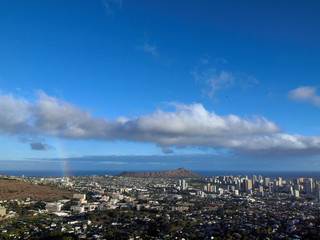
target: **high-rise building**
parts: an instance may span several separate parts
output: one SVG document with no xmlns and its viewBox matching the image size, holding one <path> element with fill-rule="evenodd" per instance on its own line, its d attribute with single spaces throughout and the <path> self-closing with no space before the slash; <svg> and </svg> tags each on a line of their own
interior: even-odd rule
<svg viewBox="0 0 320 240">
<path fill-rule="evenodd" d="M 274 191 L 274 189 L 273 182 L 269 184 L 269 193 L 273 193 Z"/>
<path fill-rule="evenodd" d="M 177 186 L 181 186 L 182 185 L 182 181 L 180 180 L 177 181 Z"/>
<path fill-rule="evenodd" d="M 237 186 L 236 184 L 238 190 L 240 190 L 240 192 L 242 188 L 241 181 L 239 179 L 237 182 Z"/>
<path fill-rule="evenodd" d="M 181 180 L 178 180 L 177 183 L 178 187 L 179 186 L 181 190 L 187 190 L 188 186 L 188 184 L 187 184 L 185 179 Z M 208 189 L 207 190 L 208 192 Z"/>
<path fill-rule="evenodd" d="M 316 182 L 315 185 L 315 192 L 314 190 L 315 194 L 316 199 L 320 200 L 320 186 L 319 182 Z"/>
<path fill-rule="evenodd" d="M 252 190 L 252 180 L 248 179 L 245 179 L 244 184 L 245 190 Z"/>
<path fill-rule="evenodd" d="M 216 186 L 214 186 L 209 183 L 208 184 L 204 186 L 204 191 L 207 192 L 214 192 L 214 187 Z"/>
<path fill-rule="evenodd" d="M 312 178 L 308 178 L 305 184 L 306 184 L 306 193 L 309 194 L 313 193 L 313 179 Z"/>
<path fill-rule="evenodd" d="M 255 175 L 253 175 L 253 180 L 252 178 L 253 186 L 255 186 L 257 185 L 257 176 Z"/>
<path fill-rule="evenodd" d="M 267 188 L 268 187 L 270 182 L 270 178 L 266 177 L 265 176 L 264 184 Z"/>
<path fill-rule="evenodd" d="M 303 183 L 304 181 L 304 179 L 302 178 L 298 178 L 294 179 L 294 185 L 298 185 Z"/>
<path fill-rule="evenodd" d="M 282 178 L 280 177 L 278 177 L 278 186 L 281 187 L 282 185 Z"/>
</svg>

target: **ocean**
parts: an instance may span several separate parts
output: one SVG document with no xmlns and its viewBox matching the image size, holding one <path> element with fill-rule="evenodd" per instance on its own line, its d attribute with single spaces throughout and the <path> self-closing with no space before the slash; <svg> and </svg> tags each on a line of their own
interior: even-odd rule
<svg viewBox="0 0 320 240">
<path fill-rule="evenodd" d="M 247 175 L 250 179 L 254 175 L 258 176 L 261 175 L 264 177 L 268 177 L 272 180 L 280 177 L 284 180 L 290 181 L 296 178 L 302 177 L 307 178 L 312 178 L 315 180 L 320 180 L 320 172 L 310 171 L 260 171 L 222 171 L 224 170 L 218 171 L 219 170 L 211 171 L 197 171 L 193 171 L 193 172 L 203 176 L 209 177 L 214 176 L 236 176 L 240 175 L 243 176 Z M 26 177 L 64 177 L 63 173 L 60 171 L 46 171 L 16 170 L 0 170 L 0 175 L 16 176 L 20 176 L 24 175 Z M 79 171 L 72 171 L 71 176 L 96 175 L 116 175 L 122 172 L 121 170 L 115 171 L 117 170 L 83 170 Z"/>
</svg>

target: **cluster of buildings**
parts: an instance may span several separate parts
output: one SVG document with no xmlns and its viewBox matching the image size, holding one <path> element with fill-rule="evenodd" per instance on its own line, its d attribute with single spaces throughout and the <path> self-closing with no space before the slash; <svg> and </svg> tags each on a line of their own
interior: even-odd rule
<svg viewBox="0 0 320 240">
<path fill-rule="evenodd" d="M 20 204 L 20 207 L 28 209 L 25 215 L 37 215 L 41 224 L 35 225 L 33 220 L 29 222 L 24 217 L 25 225 L 24 236 L 51 236 L 55 233 L 64 236 L 81 238 L 104 239 L 114 238 L 137 239 L 153 238 L 162 239 L 190 239 L 194 238 L 209 239 L 225 236 L 237 239 L 248 237 L 257 238 L 295 239 L 319 237 L 320 228 L 319 181 L 309 178 L 298 178 L 291 180 L 284 180 L 280 177 L 275 179 L 259 176 L 221 176 L 183 179 L 171 178 L 139 178 L 112 176 L 85 176 L 54 178 L 15 178 L 20 181 L 30 181 L 36 184 L 48 184 L 70 189 L 76 192 L 71 199 L 62 199 L 56 202 L 47 202 L 40 209 L 38 203 L 31 200 L 28 205 Z M 16 222 L 20 220 L 18 215 L 13 219 L 0 221 L 0 236 L 22 237 L 17 231 Z M 7 211 L 2 207 L 0 211 L 0 216 Z M 7 210 L 12 210 L 8 204 Z"/>
<path fill-rule="evenodd" d="M 319 181 L 314 181 L 313 178 L 296 178 L 291 181 L 287 181 L 282 179 L 282 177 L 272 180 L 268 177 L 263 178 L 260 174 L 257 178 L 255 174 L 250 180 L 247 175 L 243 177 L 241 176 L 220 176 L 208 178 L 206 179 L 208 183 L 204 186 L 203 191 L 207 193 L 216 193 L 218 194 L 231 193 L 237 196 L 241 194 L 253 195 L 269 197 L 273 194 L 282 193 L 290 193 L 290 195 L 294 197 L 299 198 L 301 194 L 320 200 L 320 186 Z"/>
</svg>

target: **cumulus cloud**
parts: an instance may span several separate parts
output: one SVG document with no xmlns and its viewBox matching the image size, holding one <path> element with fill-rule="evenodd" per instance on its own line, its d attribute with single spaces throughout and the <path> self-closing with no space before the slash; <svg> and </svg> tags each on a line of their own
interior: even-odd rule
<svg viewBox="0 0 320 240">
<path fill-rule="evenodd" d="M 47 96 L 45 93 L 41 92 L 38 101 L 32 106 L 33 131 L 36 133 L 59 137 L 75 139 L 100 139 L 105 137 L 108 125 L 108 121 L 105 119 L 101 119 L 93 118 L 89 111 L 82 111 L 81 109 L 66 102 L 61 101 L 53 97 Z"/>
<path fill-rule="evenodd" d="M 252 120 L 245 120 L 236 115 L 220 116 L 216 115 L 214 112 L 210 112 L 205 109 L 202 104 L 182 105 L 175 104 L 176 110 L 175 112 L 164 112 L 160 110 L 151 115 L 143 116 L 138 117 L 136 121 L 139 129 L 143 132 L 147 132 L 156 134 L 165 137 L 176 136 L 174 137 L 195 136 L 224 136 L 248 134 L 269 133 L 276 132 L 280 130 L 275 124 L 262 117 L 256 117 Z"/>
<path fill-rule="evenodd" d="M 288 95 L 288 98 L 292 100 L 300 101 L 310 103 L 316 106 L 320 107 L 320 97 L 318 94 L 317 96 L 317 91 L 318 87 L 308 86 L 302 86 L 290 91 Z"/>
<path fill-rule="evenodd" d="M 262 116 L 257 116 L 247 119 L 234 115 L 221 116 L 212 111 L 206 110 L 202 104 L 195 103 L 190 105 L 174 104 L 175 111 L 167 111 L 159 110 L 152 114 L 130 118 L 120 117 L 111 121 L 105 118 L 94 118 L 90 111 L 85 111 L 76 106 L 69 103 L 47 95 L 40 91 L 37 102 L 31 103 L 24 99 L 19 99 L 9 95 L 0 95 L 0 133 L 8 135 L 42 137 L 55 137 L 69 139 L 91 139 L 107 141 L 123 140 L 154 143 L 161 147 L 164 153 L 171 153 L 173 147 L 207 147 L 215 149 L 230 149 L 239 154 L 269 156 L 284 156 L 320 154 L 320 137 L 293 135 L 283 133 L 280 127 Z M 30 145 L 32 149 L 42 150 L 41 142 L 35 142 Z"/>
<path fill-rule="evenodd" d="M 30 106 L 28 102 L 24 99 L 17 99 L 10 95 L 0 95 L 0 133 L 5 134 L 14 135 L 23 132 L 25 133 L 29 131 L 29 126 L 28 122 L 30 115 Z"/>
<path fill-rule="evenodd" d="M 275 134 L 259 135 L 251 137 L 245 137 L 240 139 L 236 138 L 229 141 L 230 144 L 229 147 L 234 149 L 236 152 L 248 155 L 271 157 L 301 156 L 304 155 L 315 155 L 320 154 L 320 137 L 311 136 L 293 135 L 288 134 L 284 133 L 277 133 Z"/>
</svg>

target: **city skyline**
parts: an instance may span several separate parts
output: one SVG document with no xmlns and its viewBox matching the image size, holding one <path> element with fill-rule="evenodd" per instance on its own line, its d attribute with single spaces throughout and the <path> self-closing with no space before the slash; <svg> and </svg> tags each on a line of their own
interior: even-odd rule
<svg viewBox="0 0 320 240">
<path fill-rule="evenodd" d="M 62 168 L 66 171 L 104 169 L 165 170 L 183 167 L 192 170 L 263 170 L 320 171 L 320 93 L 319 88 L 320 70 L 320 32 L 318 28 L 320 20 L 317 10 L 320 5 L 316 0 L 305 3 L 297 1 L 240 2 L 234 1 L 217 2 L 207 1 L 163 1 L 159 2 L 114 0 L 80 1 L 36 1 L 31 4 L 16 0 L 0 2 L 0 147 L 0 159 L 3 170 L 57 170 Z"/>
</svg>

